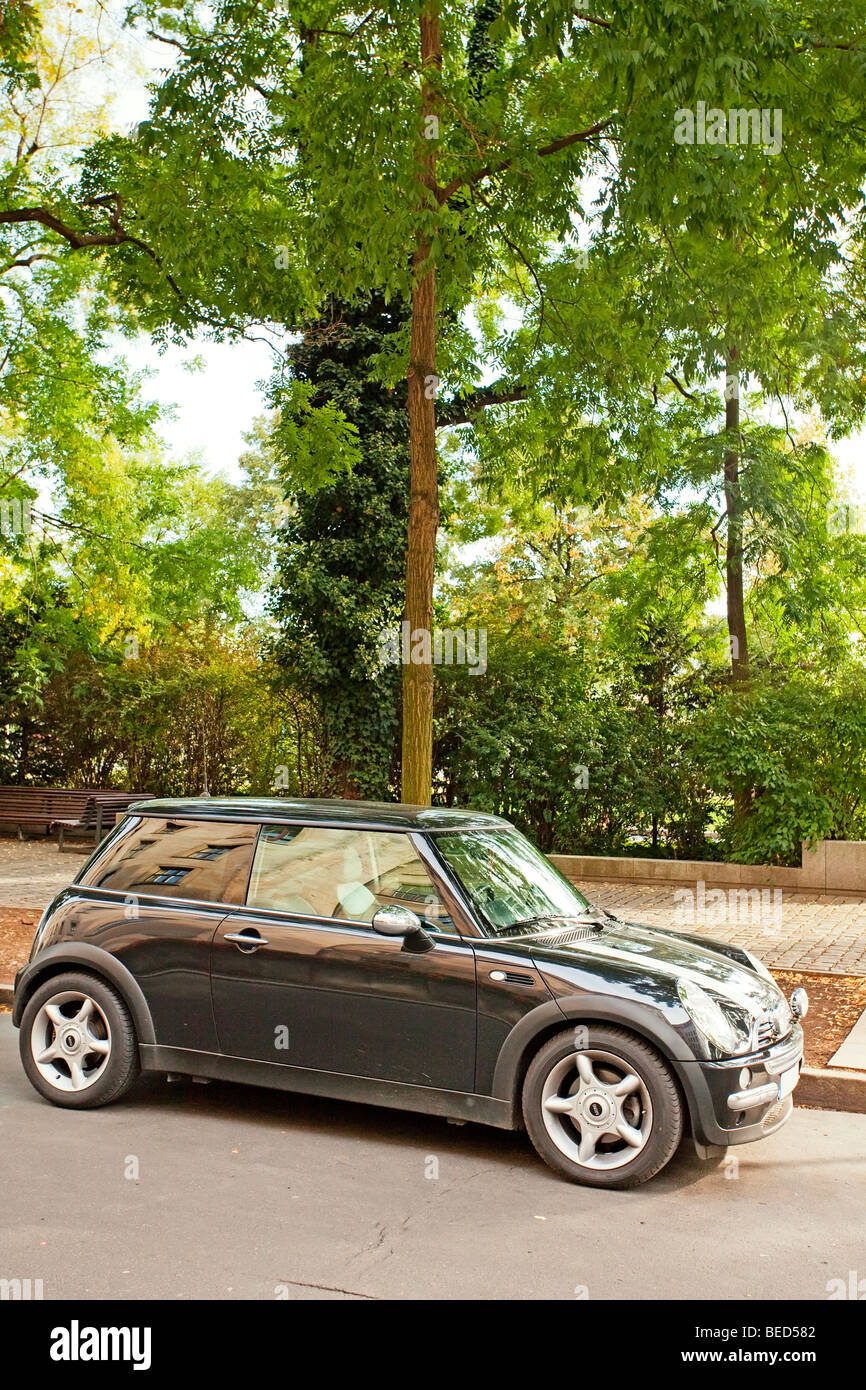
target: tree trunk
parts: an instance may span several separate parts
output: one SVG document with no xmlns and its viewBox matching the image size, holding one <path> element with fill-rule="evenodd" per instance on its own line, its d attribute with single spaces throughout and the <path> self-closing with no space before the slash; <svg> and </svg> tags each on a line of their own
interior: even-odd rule
<svg viewBox="0 0 866 1390">
<path fill-rule="evenodd" d="M 413 279 L 408 396 L 410 462 L 410 488 L 404 617 L 409 626 L 409 652 L 403 651 L 402 801 L 415 804 L 430 804 L 432 788 L 433 667 L 432 662 L 432 606 L 436 540 L 439 518 L 438 480 L 435 435 L 436 355 L 436 279 L 427 236 L 419 231 L 413 255 Z M 435 206 L 436 138 L 430 138 L 430 117 L 435 117 L 436 94 L 426 80 L 422 92 L 422 128 L 418 154 L 419 212 Z M 420 18 L 421 68 L 441 67 L 441 42 L 436 0 L 432 2 Z"/>
<path fill-rule="evenodd" d="M 740 450 L 739 373 L 736 365 L 738 353 L 736 348 L 731 348 L 728 359 L 725 423 L 727 444 L 724 460 L 724 487 L 726 518 L 726 575 L 727 611 L 732 679 L 736 683 L 749 681 L 749 661 L 744 599 L 743 548 L 744 519 L 740 483 Z"/>
</svg>

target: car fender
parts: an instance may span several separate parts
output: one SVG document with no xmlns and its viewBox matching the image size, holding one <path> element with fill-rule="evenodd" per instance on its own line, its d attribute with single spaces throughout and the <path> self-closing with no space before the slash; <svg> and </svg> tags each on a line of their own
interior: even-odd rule
<svg viewBox="0 0 866 1390">
<path fill-rule="evenodd" d="M 551 1033 L 555 1025 L 591 1020 L 625 1028 L 639 1035 L 652 1045 L 671 1066 L 684 1093 L 692 1120 L 712 1111 L 711 1096 L 697 1059 L 680 1033 L 654 1009 L 636 1002 L 614 998 L 582 994 L 563 996 L 539 1006 L 523 1016 L 512 1029 L 501 1048 L 494 1072 L 492 1092 L 494 1098 L 507 1101 L 514 1107 L 515 1117 L 520 1113 L 519 1089 L 527 1056 L 536 1050 L 535 1041 Z"/>
<path fill-rule="evenodd" d="M 16 980 L 12 1019 L 15 1026 L 19 1027 L 27 1001 L 46 977 L 60 972 L 58 967 L 83 967 L 98 975 L 113 986 L 123 998 L 132 1016 L 139 1044 L 156 1044 L 152 1018 L 144 994 L 132 974 L 117 958 L 106 951 L 87 943 L 60 942 L 39 953 L 21 972 Z"/>
</svg>

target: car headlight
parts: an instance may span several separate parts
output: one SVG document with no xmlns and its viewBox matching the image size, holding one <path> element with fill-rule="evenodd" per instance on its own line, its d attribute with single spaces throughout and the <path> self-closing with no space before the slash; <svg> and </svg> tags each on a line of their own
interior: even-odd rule
<svg viewBox="0 0 866 1390">
<path fill-rule="evenodd" d="M 743 1015 L 739 1028 L 728 1012 L 700 986 L 686 978 L 677 981 L 678 995 L 684 1007 L 698 1028 L 717 1049 L 726 1054 L 734 1054 L 748 1050 L 750 1038 L 751 1022 Z"/>
<path fill-rule="evenodd" d="M 779 998 L 772 1010 L 778 1036 L 782 1038 L 787 1036 L 793 1024 L 793 1014 L 790 1004 L 780 992 Z"/>
</svg>

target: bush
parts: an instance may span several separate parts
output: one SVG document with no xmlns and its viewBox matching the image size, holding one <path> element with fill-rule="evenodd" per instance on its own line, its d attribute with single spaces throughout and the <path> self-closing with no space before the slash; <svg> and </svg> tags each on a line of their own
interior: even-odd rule
<svg viewBox="0 0 866 1390">
<path fill-rule="evenodd" d="M 511 819 L 545 850 L 564 853 L 714 856 L 718 851 L 705 840 L 705 829 L 712 819 L 717 799 L 707 785 L 694 751 L 692 725 L 680 719 L 660 719 L 637 690 L 592 690 L 579 659 L 522 633 L 516 637 L 490 639 L 487 674 L 473 677 L 462 667 L 443 667 L 438 671 L 435 759 L 438 801 L 490 810 Z"/>
<path fill-rule="evenodd" d="M 698 752 L 713 786 L 728 798 L 728 810 L 721 832 L 726 858 L 747 863 L 800 864 L 802 840 L 866 838 L 866 672 L 853 669 L 833 687 L 801 677 L 776 687 L 767 681 L 747 693 L 733 692 L 704 716 L 697 741 Z"/>
</svg>

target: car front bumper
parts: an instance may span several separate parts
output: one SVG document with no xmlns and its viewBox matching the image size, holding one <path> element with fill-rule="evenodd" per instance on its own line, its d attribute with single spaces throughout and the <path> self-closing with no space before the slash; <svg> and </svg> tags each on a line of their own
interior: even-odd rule
<svg viewBox="0 0 866 1390">
<path fill-rule="evenodd" d="M 803 1031 L 796 1022 L 785 1039 L 758 1053 L 717 1062 L 694 1062 L 686 1066 L 686 1081 L 691 1091 L 691 1113 L 693 1138 L 698 1148 L 722 1148 L 756 1141 L 776 1131 L 789 1117 L 793 1108 L 793 1090 L 798 1081 L 803 1059 Z M 747 1087 L 740 1084 L 740 1073 L 747 1068 L 752 1075 Z"/>
</svg>

